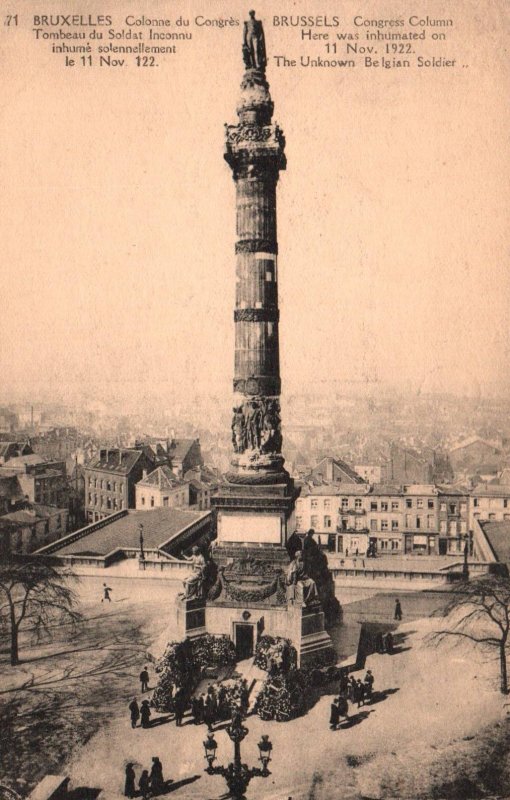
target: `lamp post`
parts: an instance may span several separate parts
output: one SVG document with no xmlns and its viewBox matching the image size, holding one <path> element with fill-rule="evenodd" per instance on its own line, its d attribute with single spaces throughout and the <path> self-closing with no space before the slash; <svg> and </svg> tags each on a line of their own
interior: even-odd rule
<svg viewBox="0 0 510 800">
<path fill-rule="evenodd" d="M 258 767 L 250 768 L 241 761 L 241 743 L 248 733 L 248 729 L 242 725 L 241 711 L 237 710 L 232 714 L 232 722 L 226 729 L 229 737 L 234 744 L 234 759 L 227 767 L 219 766 L 213 766 L 216 756 L 217 745 L 213 734 L 208 734 L 204 743 L 205 755 L 208 765 L 206 771 L 210 774 L 220 775 L 225 778 L 231 797 L 235 800 L 245 800 L 245 792 L 250 782 L 253 777 L 268 777 L 270 773 L 268 769 L 268 764 L 271 759 L 272 745 L 267 735 L 263 735 L 258 745 L 259 751 L 259 759 L 262 764 L 262 769 Z"/>
<path fill-rule="evenodd" d="M 465 580 L 469 580 L 469 571 L 468 560 L 470 540 L 470 536 L 466 533 L 463 538 L 464 540 L 464 552 L 463 569 L 462 573 Z"/>
</svg>

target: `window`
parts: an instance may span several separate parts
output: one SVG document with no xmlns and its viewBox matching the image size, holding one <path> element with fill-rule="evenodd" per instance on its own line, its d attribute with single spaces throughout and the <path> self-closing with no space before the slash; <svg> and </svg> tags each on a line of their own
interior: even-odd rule
<svg viewBox="0 0 510 800">
<path fill-rule="evenodd" d="M 399 526 L 399 521 L 397 520 L 392 520 L 391 524 L 392 530 L 398 530 Z"/>
<path fill-rule="evenodd" d="M 112 507 L 112 503 L 110 498 L 107 498 L 106 505 L 107 509 L 111 509 Z"/>
<path fill-rule="evenodd" d="M 457 509 L 456 504 L 452 503 L 449 506 L 449 510 L 450 514 L 455 514 L 457 513 Z"/>
<path fill-rule="evenodd" d="M 113 483 L 113 491 L 117 492 L 117 483 L 115 480 Z"/>
<path fill-rule="evenodd" d="M 107 481 L 107 486 L 106 484 L 107 491 L 111 491 L 111 482 L 109 481 Z"/>
<path fill-rule="evenodd" d="M 118 510 L 118 503 L 117 498 L 114 498 L 113 501 L 113 506 L 114 510 Z"/>
<path fill-rule="evenodd" d="M 377 502 L 371 502 L 371 511 L 376 511 L 378 510 L 378 506 Z"/>
<path fill-rule="evenodd" d="M 120 509 L 122 510 L 124 506 L 124 501 L 121 499 L 119 502 Z"/>
<path fill-rule="evenodd" d="M 154 496 L 151 496 L 150 501 L 151 508 L 152 507 L 154 507 Z"/>
<path fill-rule="evenodd" d="M 466 533 L 467 531 L 467 526 L 465 521 L 461 521 L 460 524 L 460 529 L 461 533 Z"/>
<path fill-rule="evenodd" d="M 434 509 L 434 500 L 430 499 L 428 499 L 428 508 L 430 509 Z"/>
<path fill-rule="evenodd" d="M 318 516 L 314 515 L 312 515 L 311 518 L 311 527 L 315 529 L 316 528 L 319 526 L 319 520 Z"/>
<path fill-rule="evenodd" d="M 460 506 L 460 510 L 461 514 L 465 514 L 467 510 L 467 504 L 465 503 L 461 503 Z"/>
<path fill-rule="evenodd" d="M 324 509 L 330 509 L 331 507 L 331 503 L 330 499 L 325 499 L 324 502 Z"/>
<path fill-rule="evenodd" d="M 372 519 L 370 522 L 370 527 L 371 531 L 377 531 L 377 520 Z"/>
<path fill-rule="evenodd" d="M 478 507 L 479 503 L 478 498 L 473 498 L 473 503 L 474 507 Z"/>
<path fill-rule="evenodd" d="M 311 502 L 311 507 L 312 509 L 316 509 L 318 505 L 318 503 L 317 499 L 312 499 Z"/>
<path fill-rule="evenodd" d="M 410 498 L 406 499 L 406 507 L 408 508 L 412 508 L 412 499 L 408 499 Z"/>
<path fill-rule="evenodd" d="M 356 518 L 355 519 L 355 529 L 358 530 L 362 530 L 364 526 L 364 523 L 362 518 L 358 517 Z"/>
<path fill-rule="evenodd" d="M 168 507 L 169 503 L 169 499 L 168 496 L 164 496 L 166 497 L 163 497 L 163 507 Z"/>
<path fill-rule="evenodd" d="M 445 502 L 441 502 L 440 505 L 440 511 L 445 512 L 446 512 L 447 508 L 446 504 Z"/>
<path fill-rule="evenodd" d="M 59 529 L 62 527 L 62 521 L 60 513 L 57 517 L 56 522 L 56 528 Z"/>
<path fill-rule="evenodd" d="M 503 500 L 503 506 L 504 508 L 508 508 L 508 500 L 509 499 L 505 498 Z"/>
<path fill-rule="evenodd" d="M 348 498 L 344 497 L 343 497 L 341 501 L 341 505 L 342 509 L 344 509 L 348 508 L 349 501 Z"/>
<path fill-rule="evenodd" d="M 88 504 L 91 505 L 92 501 L 92 495 L 89 491 L 88 496 Z"/>
<path fill-rule="evenodd" d="M 302 524 L 303 524 L 301 516 L 296 516 L 295 521 L 297 531 L 298 530 L 302 528 Z"/>
<path fill-rule="evenodd" d="M 143 494 L 141 497 L 141 505 L 144 506 L 145 504 L 145 497 Z"/>
<path fill-rule="evenodd" d="M 88 482 L 89 487 L 92 486 L 92 477 L 90 476 L 89 475 Z"/>
<path fill-rule="evenodd" d="M 388 544 L 389 544 L 388 540 L 381 540 L 380 543 L 380 549 L 383 550 L 388 550 Z"/>
<path fill-rule="evenodd" d="M 494 513 L 490 513 L 489 516 L 489 520 L 491 520 L 491 521 L 496 519 L 496 515 Z"/>
<path fill-rule="evenodd" d="M 399 548 L 399 541 L 397 540 L 392 540 L 391 543 L 391 549 L 394 550 L 398 550 Z"/>
<path fill-rule="evenodd" d="M 451 536 L 456 536 L 457 534 L 457 525 L 456 521 L 451 521 L 449 527 L 449 532 Z"/>
<path fill-rule="evenodd" d="M 392 501 L 391 506 L 392 511 L 399 510 L 399 501 Z"/>
<path fill-rule="evenodd" d="M 444 520 L 443 519 L 440 523 L 440 532 L 442 533 L 446 533 L 447 531 L 447 522 Z"/>
<path fill-rule="evenodd" d="M 389 526 L 388 525 L 388 520 L 386 519 L 382 519 L 381 522 L 381 531 L 385 531 L 388 530 Z"/>
<path fill-rule="evenodd" d="M 329 516 L 324 516 L 324 528 L 326 529 L 331 528 L 331 517 Z"/>
<path fill-rule="evenodd" d="M 423 508 L 424 504 L 423 498 L 418 498 L 417 501 L 417 508 Z"/>
<path fill-rule="evenodd" d="M 381 504 L 381 511 L 386 512 L 388 511 L 388 502 L 386 501 L 382 501 Z"/>
<path fill-rule="evenodd" d="M 356 498 L 355 501 L 355 509 L 359 509 L 358 510 L 362 508 L 362 502 L 361 498 Z"/>
<path fill-rule="evenodd" d="M 103 489 L 104 487 L 104 483 L 103 479 L 101 479 L 100 484 L 100 488 Z"/>
<path fill-rule="evenodd" d="M 416 517 L 416 527 L 417 529 L 421 528 L 421 519 L 420 517 Z"/>
<path fill-rule="evenodd" d="M 434 529 L 434 516 L 432 515 L 428 515 L 427 518 L 427 528 L 430 530 Z"/>
</svg>

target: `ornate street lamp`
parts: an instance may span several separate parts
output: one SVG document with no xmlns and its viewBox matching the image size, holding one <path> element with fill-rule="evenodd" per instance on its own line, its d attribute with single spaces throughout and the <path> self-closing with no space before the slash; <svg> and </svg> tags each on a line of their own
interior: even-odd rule
<svg viewBox="0 0 510 800">
<path fill-rule="evenodd" d="M 263 776 L 267 776 L 269 773 L 268 768 L 268 764 L 271 760 L 272 744 L 270 740 L 268 735 L 262 735 L 260 742 L 258 744 L 259 754 L 259 759 L 262 764 L 262 772 Z"/>
<path fill-rule="evenodd" d="M 207 761 L 208 765 L 207 772 L 210 774 L 214 774 L 214 770 L 213 763 L 216 759 L 217 742 L 216 741 L 213 733 L 207 733 L 207 739 L 203 743 L 205 751 L 205 757 Z"/>
<path fill-rule="evenodd" d="M 258 745 L 260 755 L 259 759 L 263 765 L 261 769 L 257 767 L 250 768 L 241 762 L 241 741 L 245 738 L 249 731 L 242 723 L 241 711 L 237 710 L 233 712 L 231 724 L 226 729 L 229 737 L 234 744 L 234 760 L 226 767 L 213 765 L 216 755 L 217 744 L 212 733 L 207 735 L 207 739 L 204 743 L 205 755 L 208 765 L 206 771 L 210 774 L 220 775 L 225 778 L 231 797 L 235 800 L 245 800 L 245 792 L 250 782 L 253 777 L 267 777 L 270 773 L 268 769 L 268 764 L 271 759 L 272 745 L 267 735 L 263 735 Z"/>
</svg>

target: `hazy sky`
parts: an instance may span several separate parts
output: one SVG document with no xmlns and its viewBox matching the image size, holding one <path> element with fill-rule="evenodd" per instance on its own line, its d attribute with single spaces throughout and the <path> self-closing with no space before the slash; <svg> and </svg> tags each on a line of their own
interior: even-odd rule
<svg viewBox="0 0 510 800">
<path fill-rule="evenodd" d="M 234 244 L 235 234 L 234 184 L 223 156 L 223 122 L 236 122 L 235 107 L 242 72 L 240 28 L 188 28 L 194 35 L 156 69 L 65 68 L 47 43 L 35 42 L 29 13 L 113 13 L 117 29 L 128 12 L 173 19 L 179 14 L 245 18 L 249 5 L 238 2 L 115 2 L 107 6 L 69 2 L 24 3 L 21 26 L 15 32 L 2 28 L 1 151 L 3 283 L 0 364 L 4 396 L 22 384 L 43 383 L 58 392 L 113 378 L 131 393 L 162 383 L 170 393 L 190 387 L 229 387 L 233 369 Z M 278 68 L 271 59 L 267 71 L 277 119 L 286 134 L 288 167 L 280 178 L 278 200 L 282 370 L 285 390 L 323 380 L 375 380 L 430 390 L 474 391 L 494 383 L 508 389 L 509 338 L 508 203 L 508 65 L 503 50 L 509 21 L 491 3 L 467 0 L 439 3 L 416 1 L 418 14 L 453 17 L 456 26 L 435 52 L 470 66 L 451 70 L 322 69 Z M 366 18 L 408 18 L 407 3 L 256 3 L 257 15 L 264 19 L 268 54 L 326 55 L 322 44 L 299 45 L 299 30 L 272 26 L 272 14 L 338 14 L 345 22 L 339 30 L 353 30 L 352 19 L 361 9 Z"/>
</svg>

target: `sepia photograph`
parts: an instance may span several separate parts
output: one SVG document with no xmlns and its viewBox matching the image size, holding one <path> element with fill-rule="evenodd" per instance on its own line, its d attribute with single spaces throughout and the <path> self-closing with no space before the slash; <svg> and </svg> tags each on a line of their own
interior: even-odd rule
<svg viewBox="0 0 510 800">
<path fill-rule="evenodd" d="M 510 303 L 509 7 L 505 0 L 292 0 L 261 0 L 254 6 L 234 0 L 2 0 L 0 11 L 2 316 L 0 355 L 0 800 L 228 800 L 506 800 L 510 792 Z"/>
</svg>

